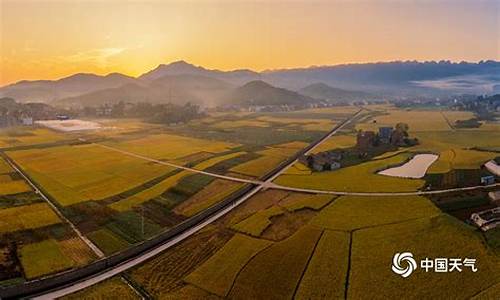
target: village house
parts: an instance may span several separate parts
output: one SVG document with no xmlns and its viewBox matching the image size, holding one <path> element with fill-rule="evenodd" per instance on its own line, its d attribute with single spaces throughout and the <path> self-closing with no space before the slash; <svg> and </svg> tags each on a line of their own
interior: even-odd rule
<svg viewBox="0 0 500 300">
<path fill-rule="evenodd" d="M 387 144 L 391 142 L 391 138 L 394 130 L 393 127 L 380 127 L 379 130 L 379 139 L 381 143 Z"/>
<path fill-rule="evenodd" d="M 376 136 L 374 132 L 372 131 L 362 131 L 360 130 L 357 135 L 357 143 L 356 145 L 358 149 L 363 150 L 367 150 L 373 147 L 375 143 Z"/>
<path fill-rule="evenodd" d="M 333 170 L 339 169 L 341 166 L 341 162 L 343 155 L 341 151 L 327 151 L 309 155 L 305 156 L 306 155 L 300 156 L 298 161 L 316 171 L 320 171 Z"/>
</svg>

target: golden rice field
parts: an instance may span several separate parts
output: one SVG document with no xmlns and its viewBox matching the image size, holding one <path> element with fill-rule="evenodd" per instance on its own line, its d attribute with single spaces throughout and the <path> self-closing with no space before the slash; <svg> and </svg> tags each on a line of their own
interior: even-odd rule
<svg viewBox="0 0 500 300">
<path fill-rule="evenodd" d="M 439 214 L 440 210 L 428 199 L 420 196 L 394 196 L 390 197 L 362 196 L 341 196 L 335 200 L 321 211 L 311 220 L 311 224 L 325 229 L 348 231 L 372 226 L 376 226 L 398 222 L 418 218 L 429 217 Z"/>
<path fill-rule="evenodd" d="M 352 147 L 356 145 L 356 136 L 352 135 L 334 135 L 315 148 L 313 149 L 312 153 L 317 153 L 329 150 L 336 149 L 348 148 Z"/>
<path fill-rule="evenodd" d="M 256 159 L 243 163 L 232 168 L 231 171 L 234 172 L 252 176 L 259 177 L 265 174 L 269 171 L 275 166 L 282 162 L 286 158 L 282 157 L 273 155 L 265 155 Z"/>
<path fill-rule="evenodd" d="M 291 237 L 283 241 L 275 243 L 259 253 L 242 269 L 235 281 L 232 289 L 229 294 L 230 299 L 291 299 L 304 271 L 306 268 L 310 257 L 321 235 L 321 230 L 309 226 L 305 226 Z"/>
<path fill-rule="evenodd" d="M 9 176 L 8 175 L 2 176 L 0 179 L 0 195 L 5 195 L 21 193 L 26 192 L 31 190 L 31 188 L 25 181 L 21 180 L 11 180 Z"/>
<path fill-rule="evenodd" d="M 31 187 L 23 180 L 19 179 L 20 180 L 13 180 L 9 174 L 15 172 L 10 166 L 4 159 L 0 158 L 0 195 L 8 195 L 26 192 L 30 191 Z"/>
<path fill-rule="evenodd" d="M 245 184 L 226 180 L 217 179 L 205 187 L 203 189 L 175 208 L 174 211 L 180 214 L 188 217 L 192 216 L 217 203 L 223 200 L 230 195 L 240 189 L 244 187 Z"/>
<path fill-rule="evenodd" d="M 329 131 L 336 123 L 329 119 L 322 119 L 314 118 L 316 119 L 300 118 L 293 118 L 269 116 L 262 116 L 257 118 L 257 120 L 266 122 L 270 123 L 274 123 L 283 124 L 291 127 L 295 127 L 297 126 L 306 131 Z"/>
<path fill-rule="evenodd" d="M 18 255 L 24 270 L 25 276 L 29 279 L 71 268 L 74 266 L 74 262 L 63 254 L 57 241 L 50 239 L 26 245 L 20 247 Z"/>
<path fill-rule="evenodd" d="M 238 165 L 232 168 L 230 171 L 250 176 L 259 177 L 264 175 L 285 160 L 306 146 L 308 144 L 301 142 L 296 141 L 289 143 L 274 145 L 263 150 L 256 152 L 261 156 L 255 159 Z"/>
<path fill-rule="evenodd" d="M 312 195 L 296 193 L 293 193 L 280 201 L 280 205 L 289 211 L 296 211 L 308 208 L 308 209 L 319 210 L 324 207 L 332 201 L 335 197 L 331 195 L 319 194 Z"/>
<path fill-rule="evenodd" d="M 273 206 L 265 210 L 260 211 L 252 215 L 246 219 L 232 226 L 233 229 L 238 231 L 244 233 L 248 234 L 252 236 L 259 237 L 266 228 L 272 224 L 270 218 L 276 216 L 286 213 L 281 207 L 277 206 Z"/>
<path fill-rule="evenodd" d="M 425 181 L 420 179 L 410 179 L 387 176 L 376 174 L 376 172 L 387 167 L 403 163 L 412 155 L 409 153 L 402 153 L 395 156 L 385 159 L 370 161 L 357 165 L 346 167 L 333 171 L 313 172 L 309 175 L 300 175 L 284 174 L 278 177 L 274 182 L 278 184 L 286 186 L 312 189 L 357 192 L 369 192 L 414 191 L 420 188 L 424 185 Z"/>
<path fill-rule="evenodd" d="M 75 293 L 65 296 L 60 299 L 65 300 L 71 300 L 84 299 L 93 300 L 114 299 L 127 300 L 138 299 L 142 299 L 119 277 L 114 277 L 103 282 L 90 287 Z"/>
<path fill-rule="evenodd" d="M 394 126 L 400 122 L 408 124 L 410 132 L 427 131 L 449 131 L 451 129 L 443 115 L 438 111 L 414 111 L 392 110 L 387 110 L 385 115 L 378 116 L 373 118 L 377 122 L 375 123 L 370 120 L 370 122 L 362 123 L 356 125 L 356 129 L 378 131 L 378 128 L 382 126 Z"/>
<path fill-rule="evenodd" d="M 239 145 L 236 144 L 218 141 L 207 140 L 170 134 L 156 134 L 132 139 L 128 139 L 120 141 L 106 143 L 110 146 L 134 153 L 157 159 L 175 160 L 198 152 L 218 153 L 227 151 Z"/>
<path fill-rule="evenodd" d="M 424 218 L 412 221 L 374 227 L 354 232 L 353 235 L 351 261 L 351 271 L 349 279 L 348 299 L 368 299 L 365 287 L 370 286 L 370 299 L 400 299 L 411 295 L 417 299 L 468 299 L 498 282 L 498 273 L 500 269 L 499 261 L 486 246 L 479 233 L 474 229 L 447 215 L 442 215 L 432 218 Z M 479 270 L 475 273 L 464 267 L 463 272 L 453 272 L 444 274 L 428 273 L 418 269 L 409 278 L 403 278 L 392 273 L 390 266 L 394 252 L 411 251 L 417 261 L 426 257 L 436 258 L 440 257 L 451 258 L 477 258 L 476 265 Z M 498 292 L 496 296 L 490 299 L 498 299 Z"/>
<path fill-rule="evenodd" d="M 244 120 L 225 121 L 215 122 L 214 124 L 210 124 L 211 127 L 221 129 L 231 129 L 245 127 L 260 127 L 264 128 L 269 127 L 272 125 L 267 122 L 259 120 L 251 119 L 242 119 Z"/>
<path fill-rule="evenodd" d="M 349 246 L 349 234 L 344 232 L 330 231 L 325 229 L 314 251 L 311 259 L 305 270 L 295 295 L 295 299 L 343 299 L 345 291 L 345 283 L 347 276 L 348 268 Z"/>
<path fill-rule="evenodd" d="M 0 209 L 0 233 L 12 232 L 29 229 L 34 229 L 59 223 L 62 221 L 59 218 L 47 203 L 36 203 L 29 205 L 19 206 Z"/>
<path fill-rule="evenodd" d="M 231 287 L 239 272 L 252 258 L 264 249 L 270 246 L 273 242 L 252 238 L 241 234 L 237 234 L 228 242 L 214 255 L 192 273 L 185 278 L 185 281 L 194 285 L 200 287 L 209 292 L 225 298 L 229 292 Z"/>
<path fill-rule="evenodd" d="M 299 162 L 296 162 L 291 166 L 286 169 L 283 173 L 283 174 L 294 175 L 310 175 L 312 172 L 310 168 L 305 165 Z"/>
<path fill-rule="evenodd" d="M 165 192 L 168 189 L 176 185 L 180 180 L 186 176 L 194 174 L 190 171 L 185 170 L 168 177 L 159 183 L 132 196 L 111 204 L 110 207 L 118 211 L 124 211 L 132 209 L 133 207 L 158 196 Z M 193 169 L 203 170 L 223 161 L 242 155 L 245 152 L 237 152 L 223 155 L 206 160 L 194 166 Z M 221 196 L 213 195 L 213 201 L 219 201 Z M 224 194 L 222 190 L 218 194 Z"/>
<path fill-rule="evenodd" d="M 18 146 L 33 145 L 37 144 L 48 143 L 65 140 L 71 138 L 71 135 L 65 135 L 48 129 L 35 127 L 15 127 L 11 128 L 0 129 L 0 148 L 5 148 Z"/>
<path fill-rule="evenodd" d="M 62 205 L 67 205 L 90 200 L 97 200 L 117 194 L 173 170 L 171 167 L 155 164 L 96 145 L 82 145 L 80 146 L 64 146 L 41 149 L 34 149 L 8 152 L 9 156 L 14 160 L 50 195 Z"/>
</svg>

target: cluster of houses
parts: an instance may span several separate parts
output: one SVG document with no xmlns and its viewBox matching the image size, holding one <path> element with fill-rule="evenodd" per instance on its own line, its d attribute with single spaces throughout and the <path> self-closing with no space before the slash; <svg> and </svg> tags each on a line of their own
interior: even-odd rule
<svg viewBox="0 0 500 300">
<path fill-rule="evenodd" d="M 57 111 L 50 106 L 42 103 L 25 103 L 27 104 L 17 103 L 14 99 L 8 98 L 0 98 L 0 128 L 7 127 L 24 125 L 25 126 L 29 126 L 33 125 L 35 120 L 44 120 L 53 119 L 57 115 Z"/>
<path fill-rule="evenodd" d="M 400 129 L 396 129 L 386 126 L 388 127 L 379 127 L 378 134 L 373 131 L 359 131 L 357 135 L 357 143 L 356 145 L 359 150 L 365 151 L 369 150 L 374 147 L 381 145 L 390 145 L 398 147 L 402 147 L 407 146 L 412 143 L 416 143 L 416 141 L 408 139 L 406 131 Z"/>
</svg>

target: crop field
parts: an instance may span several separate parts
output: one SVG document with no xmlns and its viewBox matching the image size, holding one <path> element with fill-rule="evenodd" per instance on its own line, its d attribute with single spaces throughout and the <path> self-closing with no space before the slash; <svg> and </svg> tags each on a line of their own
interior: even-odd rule
<svg viewBox="0 0 500 300">
<path fill-rule="evenodd" d="M 352 135 L 347 135 L 343 134 L 345 135 L 335 135 L 326 140 L 325 142 L 321 144 L 312 151 L 312 153 L 317 153 L 330 150 L 337 149 L 348 148 L 352 147 L 356 145 L 356 136 Z"/>
<path fill-rule="evenodd" d="M 301 175 L 283 174 L 276 179 L 275 183 L 286 186 L 325 190 L 348 191 L 382 192 L 393 191 L 414 191 L 423 186 L 425 182 L 419 179 L 410 179 L 386 176 L 375 173 L 382 169 L 405 162 L 412 155 L 408 153 L 401 153 L 401 154 L 385 159 L 369 161 L 361 164 L 343 168 L 333 171 L 313 172 L 309 175 Z"/>
<path fill-rule="evenodd" d="M 179 205 L 174 211 L 182 215 L 189 217 L 194 215 L 198 213 L 224 199 L 244 186 L 245 184 L 231 181 L 216 179 L 200 191 L 184 202 Z"/>
<path fill-rule="evenodd" d="M 310 175 L 312 172 L 310 168 L 305 165 L 299 162 L 297 162 L 285 170 L 283 174 L 294 175 Z"/>
<path fill-rule="evenodd" d="M 345 289 L 345 283 L 347 276 L 348 268 L 349 246 L 349 235 L 348 233 L 325 230 L 320 239 L 315 249 L 312 257 L 297 288 L 295 299 L 340 299 L 344 297 Z"/>
<path fill-rule="evenodd" d="M 65 300 L 72 300 L 83 299 L 94 300 L 111 299 L 130 300 L 137 299 L 141 299 L 123 280 L 118 277 L 114 277 L 103 282 L 80 291 L 60 298 L 60 299 Z"/>
<path fill-rule="evenodd" d="M 15 127 L 13 128 L 0 129 L 0 148 L 8 148 L 13 147 L 30 145 L 47 143 L 51 143 L 71 138 L 71 135 L 64 135 L 48 129 L 35 127 Z"/>
<path fill-rule="evenodd" d="M 361 123 L 356 126 L 356 129 L 369 130 L 378 130 L 379 127 L 384 126 L 395 126 L 398 122 L 407 123 L 409 126 L 410 132 L 427 131 L 449 131 L 451 128 L 441 112 L 437 111 L 409 110 L 402 110 L 390 108 L 385 110 L 385 114 L 370 119 L 365 123 Z"/>
<path fill-rule="evenodd" d="M 61 222 L 59 218 L 46 203 L 37 203 L 35 204 L 15 207 L 0 209 L 0 233 L 11 232 L 20 230 L 33 229 L 54 224 Z"/>
<path fill-rule="evenodd" d="M 335 197 L 331 195 L 324 195 L 320 194 L 312 195 L 308 195 L 296 193 L 291 194 L 280 202 L 280 205 L 290 211 L 296 211 L 308 208 L 314 210 L 320 210 L 332 201 Z"/>
<path fill-rule="evenodd" d="M 138 205 L 144 202 L 159 196 L 169 189 L 173 187 L 183 179 L 193 173 L 189 171 L 180 171 L 180 172 L 168 177 L 162 181 L 155 185 L 138 193 L 110 205 L 111 208 L 120 211 L 124 211 L 129 210 Z M 192 167 L 195 169 L 204 170 L 226 160 L 228 160 L 246 154 L 243 152 L 237 152 L 215 157 L 204 161 Z M 213 195 L 212 201 L 217 201 L 221 199 L 216 195 Z M 223 192 L 219 190 L 219 194 Z"/>
<path fill-rule="evenodd" d="M 106 255 L 114 253 L 127 248 L 131 244 L 124 240 L 107 229 L 103 228 L 95 231 L 88 234 L 88 238 L 94 243 L 99 246 L 99 247 Z"/>
<path fill-rule="evenodd" d="M 349 280 L 348 298 L 357 299 L 366 298 L 366 286 L 370 286 L 371 293 L 381 299 L 394 298 L 403 298 L 409 294 L 421 299 L 437 298 L 468 299 L 483 290 L 498 282 L 499 262 L 485 246 L 479 234 L 472 228 L 448 216 L 442 215 L 434 218 L 425 218 L 413 221 L 361 230 L 353 233 L 351 269 Z M 387 265 L 392 259 L 393 253 L 404 251 L 411 251 L 417 260 L 427 257 L 468 257 L 477 259 L 478 272 L 474 273 L 464 267 L 463 272 L 455 272 L 439 275 L 432 272 L 427 273 L 419 269 L 407 278 L 395 276 Z"/>
<path fill-rule="evenodd" d="M 27 192 L 32 190 L 25 181 L 20 178 L 14 180 L 12 176 L 16 172 L 8 164 L 4 159 L 0 158 L 0 195 L 9 195 L 22 193 Z"/>
<path fill-rule="evenodd" d="M 29 279 L 50 273 L 61 271 L 73 267 L 73 262 L 63 254 L 58 243 L 54 240 L 49 239 L 41 242 L 29 244 L 21 247 L 19 251 L 19 258 L 23 267 L 26 277 Z"/>
<path fill-rule="evenodd" d="M 257 152 L 260 157 L 238 165 L 229 170 L 233 172 L 251 176 L 258 177 L 265 175 L 269 171 L 306 146 L 307 144 L 299 141 L 289 142 L 290 143 L 280 144 L 274 145 L 263 150 Z"/>
<path fill-rule="evenodd" d="M 214 255 L 202 265 L 186 277 L 185 281 L 193 284 L 219 296 L 224 297 L 228 294 L 233 282 L 241 269 L 248 263 L 248 261 L 258 253 L 272 244 L 272 242 L 256 239 L 241 234 L 237 234 L 228 242 Z"/>
<path fill-rule="evenodd" d="M 136 138 L 131 138 L 120 141 L 106 143 L 110 146 L 134 153 L 157 159 L 172 160 L 178 159 L 196 153 L 201 152 L 218 153 L 227 151 L 238 146 L 238 144 L 219 141 L 209 140 L 170 134 L 157 134 Z"/>
<path fill-rule="evenodd" d="M 276 216 L 286 213 L 282 208 L 277 206 L 273 206 L 265 210 L 258 212 L 254 214 L 248 218 L 231 227 L 236 230 L 256 237 L 260 236 L 263 231 L 271 224 L 270 218 Z"/>
<path fill-rule="evenodd" d="M 265 155 L 258 158 L 248 162 L 239 165 L 231 169 L 232 172 L 239 173 L 246 175 L 249 175 L 255 177 L 259 177 L 266 174 L 269 171 L 275 166 L 285 160 L 285 157 L 278 156 L 272 155 Z"/>
<path fill-rule="evenodd" d="M 179 244 L 175 247 L 163 253 L 130 271 L 130 275 L 132 279 L 143 287 L 154 297 L 161 299 L 168 298 L 185 286 L 181 279 L 188 275 L 205 262 L 220 249 L 232 238 L 233 234 L 225 230 L 216 230 L 214 226 L 210 226 L 195 235 Z"/>
<path fill-rule="evenodd" d="M 347 231 L 371 226 L 394 223 L 410 219 L 426 217 L 439 214 L 440 210 L 433 205 L 431 201 L 423 197 L 418 196 L 388 197 L 341 196 L 326 207 L 315 217 L 311 220 L 311 224 L 327 229 Z"/>
<path fill-rule="evenodd" d="M 304 271 L 317 243 L 321 236 L 321 231 L 314 228 L 305 226 L 298 232 L 291 237 L 283 241 L 276 243 L 262 251 L 249 262 L 240 272 L 229 295 L 230 299 L 291 299 Z"/>
<path fill-rule="evenodd" d="M 135 186 L 174 169 L 167 166 L 151 163 L 95 145 L 83 145 L 81 146 L 65 146 L 42 149 L 34 149 L 8 152 L 9 156 L 13 159 L 36 181 L 53 197 L 62 205 L 69 205 L 90 200 L 99 200 L 127 190 L 131 186 Z"/>
</svg>

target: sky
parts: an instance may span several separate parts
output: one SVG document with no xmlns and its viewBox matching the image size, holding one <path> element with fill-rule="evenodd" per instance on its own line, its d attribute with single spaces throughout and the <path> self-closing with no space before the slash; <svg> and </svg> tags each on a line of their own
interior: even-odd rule
<svg viewBox="0 0 500 300">
<path fill-rule="evenodd" d="M 136 76 L 154 68 L 159 64 L 182 60 L 208 68 L 225 70 L 242 69 L 262 70 L 339 64 L 401 60 L 443 60 L 461 61 L 500 60 L 500 0 L 400 0 L 260 1 L 228 1 L 200 0 L 196 1 L 114 0 L 0 0 L 0 86 L 21 80 L 56 79 L 80 72 L 102 74 L 117 72 Z"/>
</svg>

